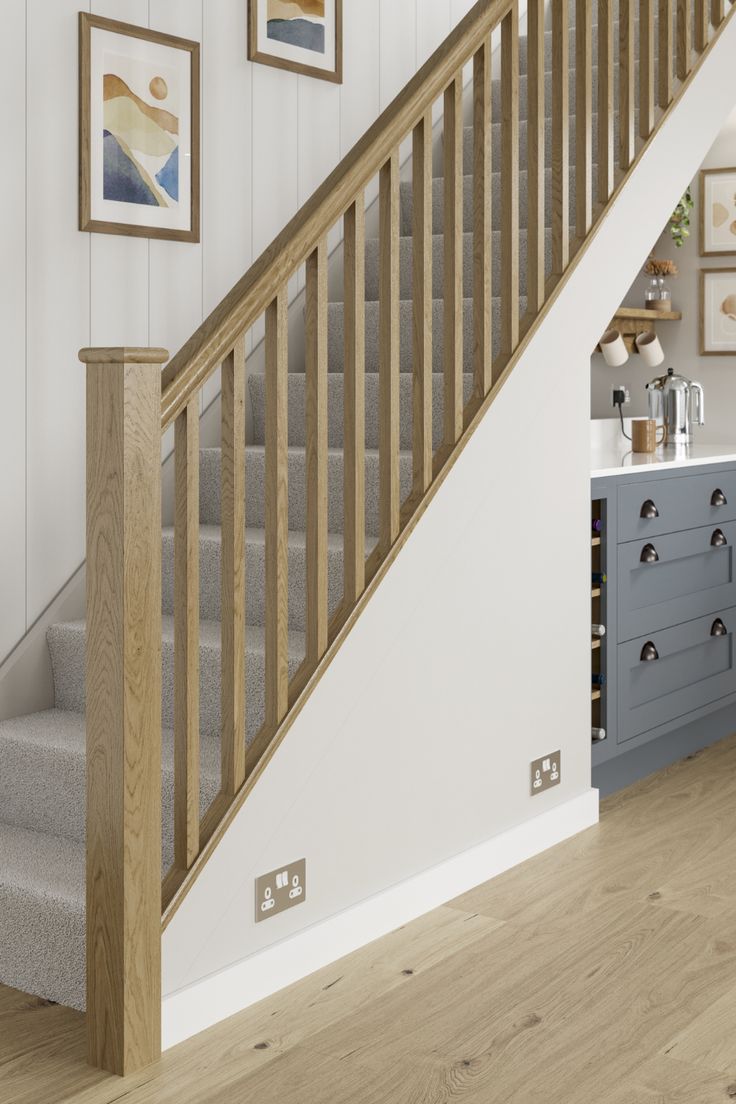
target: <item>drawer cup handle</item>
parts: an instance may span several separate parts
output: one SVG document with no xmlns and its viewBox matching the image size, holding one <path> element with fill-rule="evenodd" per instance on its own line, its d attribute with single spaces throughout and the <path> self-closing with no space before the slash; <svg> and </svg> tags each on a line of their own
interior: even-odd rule
<svg viewBox="0 0 736 1104">
<path fill-rule="evenodd" d="M 651 564 L 659 561 L 659 556 L 654 546 L 650 542 L 643 547 L 640 558 L 640 562 L 648 564 Z"/>
<path fill-rule="evenodd" d="M 722 547 L 728 544 L 727 538 L 720 528 L 716 528 L 713 533 L 710 542 L 712 547 Z"/>
<path fill-rule="evenodd" d="M 657 507 L 653 500 L 649 499 L 642 504 L 640 512 L 640 518 L 649 520 L 659 517 L 659 512 Z"/>
<path fill-rule="evenodd" d="M 712 636 L 723 636 L 728 635 L 728 631 L 722 619 L 718 618 L 713 621 L 710 634 Z"/>
<path fill-rule="evenodd" d="M 714 507 L 719 507 L 727 505 L 727 498 L 720 488 L 717 488 L 713 493 L 711 499 L 711 505 Z"/>
<path fill-rule="evenodd" d="M 643 662 L 651 662 L 659 659 L 659 654 L 653 642 L 647 641 L 643 647 L 640 656 L 640 660 Z"/>
</svg>

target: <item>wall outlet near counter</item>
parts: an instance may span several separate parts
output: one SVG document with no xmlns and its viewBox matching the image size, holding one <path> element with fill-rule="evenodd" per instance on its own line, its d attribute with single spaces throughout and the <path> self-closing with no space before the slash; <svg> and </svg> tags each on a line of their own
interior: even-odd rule
<svg viewBox="0 0 736 1104">
<path fill-rule="evenodd" d="M 255 885 L 255 919 L 256 923 L 276 915 L 304 902 L 306 898 L 306 860 L 302 859 L 256 878 Z"/>
<path fill-rule="evenodd" d="M 560 784 L 561 778 L 561 753 L 559 750 L 551 754 L 531 762 L 531 795 L 535 796 Z"/>
</svg>

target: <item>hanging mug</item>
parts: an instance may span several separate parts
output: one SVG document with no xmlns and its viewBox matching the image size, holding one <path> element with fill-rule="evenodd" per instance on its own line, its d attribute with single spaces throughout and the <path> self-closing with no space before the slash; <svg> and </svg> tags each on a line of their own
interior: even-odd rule
<svg viewBox="0 0 736 1104">
<path fill-rule="evenodd" d="M 605 332 L 600 341 L 600 348 L 606 362 L 609 367 L 620 367 L 626 363 L 629 358 L 629 354 L 621 334 L 617 330 L 613 329 Z"/>
</svg>

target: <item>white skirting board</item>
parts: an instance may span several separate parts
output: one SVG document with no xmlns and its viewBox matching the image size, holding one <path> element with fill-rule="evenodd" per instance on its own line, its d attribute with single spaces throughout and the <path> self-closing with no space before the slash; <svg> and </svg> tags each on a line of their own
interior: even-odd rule
<svg viewBox="0 0 736 1104">
<path fill-rule="evenodd" d="M 163 999 L 162 1014 L 162 1043 L 164 1051 L 331 963 L 598 822 L 599 807 L 598 790 L 591 789 L 577 797 L 359 903 L 299 933 Z"/>
</svg>

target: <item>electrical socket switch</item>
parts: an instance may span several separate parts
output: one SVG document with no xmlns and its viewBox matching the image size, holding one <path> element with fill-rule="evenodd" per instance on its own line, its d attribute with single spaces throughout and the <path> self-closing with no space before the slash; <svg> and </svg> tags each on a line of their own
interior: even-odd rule
<svg viewBox="0 0 736 1104">
<path fill-rule="evenodd" d="M 561 754 L 559 750 L 551 754 L 531 762 L 531 795 L 535 796 L 560 784 L 561 778 Z"/>
<path fill-rule="evenodd" d="M 255 919 L 257 923 L 276 915 L 304 902 L 306 898 L 306 860 L 302 859 L 255 878 Z"/>
</svg>

